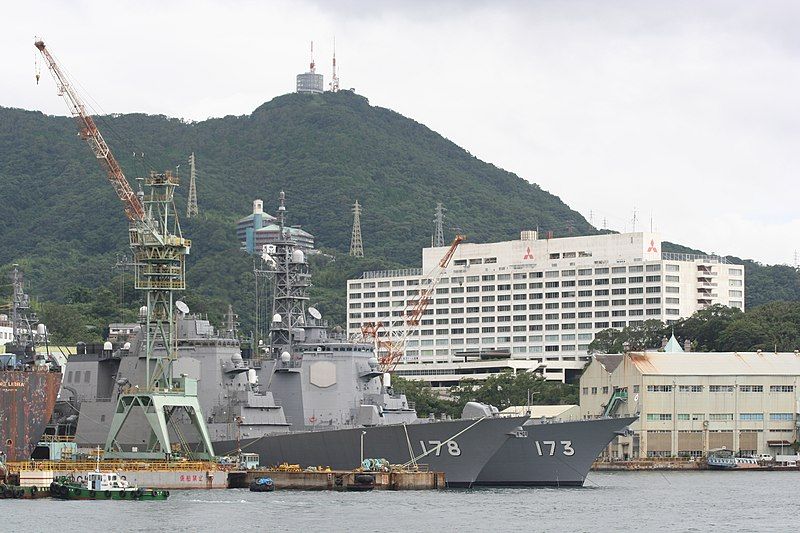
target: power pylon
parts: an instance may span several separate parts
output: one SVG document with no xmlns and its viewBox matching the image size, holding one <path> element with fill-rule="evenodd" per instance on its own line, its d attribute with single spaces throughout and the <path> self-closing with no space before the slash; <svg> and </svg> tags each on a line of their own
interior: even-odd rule
<svg viewBox="0 0 800 533">
<path fill-rule="evenodd" d="M 355 257 L 364 257 L 363 243 L 362 240 L 360 220 L 361 208 L 357 199 L 352 209 L 352 211 L 354 216 L 349 255 Z"/>
<path fill-rule="evenodd" d="M 192 152 L 189 158 L 190 170 L 190 179 L 188 195 L 187 210 L 187 219 L 198 215 L 197 193 L 196 188 L 196 180 L 195 157 L 194 152 Z"/>
</svg>

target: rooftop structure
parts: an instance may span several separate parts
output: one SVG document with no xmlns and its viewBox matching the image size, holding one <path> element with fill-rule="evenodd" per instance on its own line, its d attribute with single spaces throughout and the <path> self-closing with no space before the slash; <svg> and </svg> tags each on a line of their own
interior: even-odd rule
<svg viewBox="0 0 800 533">
<path fill-rule="evenodd" d="M 595 355 L 580 380 L 580 410 L 583 418 L 595 418 L 605 414 L 613 416 L 640 415 L 639 420 L 632 425 L 633 435 L 619 437 L 609 447 L 606 454 L 613 458 L 670 457 L 675 456 L 699 457 L 718 447 L 746 455 L 783 453 L 798 437 L 798 424 L 800 373 L 800 357 L 799 353 L 729 352 L 703 353 L 634 352 L 626 354 Z"/>
<path fill-rule="evenodd" d="M 540 239 L 536 231 L 523 231 L 519 240 L 491 243 L 461 243 L 438 285 L 419 326 L 406 343 L 404 363 L 454 362 L 466 354 L 490 352 L 516 359 L 527 359 L 545 363 L 545 378 L 569 381 L 577 377 L 588 359 L 588 348 L 596 333 L 605 329 L 637 325 L 650 318 L 672 323 L 716 303 L 744 309 L 744 267 L 715 256 L 663 253 L 659 234 L 646 232 Z M 365 323 L 381 322 L 387 335 L 404 328 L 403 313 L 408 301 L 430 282 L 430 275 L 446 250 L 440 246 L 422 250 L 422 268 L 364 273 L 361 278 L 348 281 L 348 334 L 358 334 Z"/>
<path fill-rule="evenodd" d="M 298 74 L 296 79 L 297 83 L 297 93 L 322 93 L 324 90 L 324 86 L 323 75 L 315 73 L 315 64 L 313 56 L 313 40 L 311 43 L 311 59 L 309 68 L 309 72 Z"/>
</svg>

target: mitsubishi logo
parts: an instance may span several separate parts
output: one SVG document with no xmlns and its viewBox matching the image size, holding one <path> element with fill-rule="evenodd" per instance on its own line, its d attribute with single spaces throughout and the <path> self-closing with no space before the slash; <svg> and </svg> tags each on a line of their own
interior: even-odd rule
<svg viewBox="0 0 800 533">
<path fill-rule="evenodd" d="M 523 258 L 525 260 L 530 260 L 534 259 L 534 257 L 531 251 L 531 249 L 529 245 L 526 250 L 526 252 Z"/>
<path fill-rule="evenodd" d="M 658 251 L 656 247 L 653 239 L 651 239 L 649 247 L 647 248 L 647 252 L 653 252 L 657 253 Z"/>
</svg>

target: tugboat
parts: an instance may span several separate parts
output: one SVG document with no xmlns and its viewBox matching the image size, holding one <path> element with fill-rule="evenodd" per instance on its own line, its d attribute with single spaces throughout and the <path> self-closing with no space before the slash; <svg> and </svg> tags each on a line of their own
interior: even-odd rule
<svg viewBox="0 0 800 533">
<path fill-rule="evenodd" d="M 97 472 L 88 473 L 85 482 L 78 478 L 74 479 L 65 477 L 59 478 L 50 485 L 50 491 L 52 496 L 59 499 L 72 500 L 167 500 L 170 491 L 157 489 L 145 489 L 130 485 L 124 477 L 112 472 Z"/>
<path fill-rule="evenodd" d="M 75 478 L 69 477 L 61 477 L 52 482 L 50 486 L 51 495 L 55 498 L 69 500 L 167 500 L 170 491 L 158 489 L 144 489 L 129 484 L 125 477 L 113 472 L 101 472 L 99 468 L 99 451 L 98 449 L 96 470 L 87 474 L 85 481 L 79 476 Z"/>
</svg>

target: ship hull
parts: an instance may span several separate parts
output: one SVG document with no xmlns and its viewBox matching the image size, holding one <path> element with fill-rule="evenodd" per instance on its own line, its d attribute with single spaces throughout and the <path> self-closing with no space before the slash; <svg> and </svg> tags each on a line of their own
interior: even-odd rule
<svg viewBox="0 0 800 533">
<path fill-rule="evenodd" d="M 468 487 L 473 485 L 487 461 L 503 446 L 515 429 L 525 422 L 526 417 L 470 419 L 401 425 L 387 425 L 350 429 L 328 430 L 272 435 L 239 441 L 214 442 L 215 453 L 222 455 L 235 452 L 238 446 L 244 452 L 259 453 L 261 465 L 297 464 L 303 466 L 328 466 L 334 469 L 351 470 L 359 466 L 361 459 L 362 431 L 363 433 L 363 458 L 383 458 L 394 464 L 411 463 L 412 452 L 419 465 L 426 465 L 430 471 L 443 472 L 448 487 Z M 445 445 L 436 445 L 449 440 Z"/>
<path fill-rule="evenodd" d="M 61 383 L 62 376 L 60 372 L 40 371 L 2 370 L 0 374 L 0 452 L 4 453 L 7 461 L 23 461 L 29 459 L 33 451 L 40 439 L 53 412 Z"/>
<path fill-rule="evenodd" d="M 635 421 L 634 417 L 584 420 L 572 422 L 544 423 L 532 421 L 523 426 L 523 432 L 507 441 L 487 463 L 476 480 L 475 485 L 480 486 L 582 486 L 594 460 L 618 433 Z"/>
</svg>

